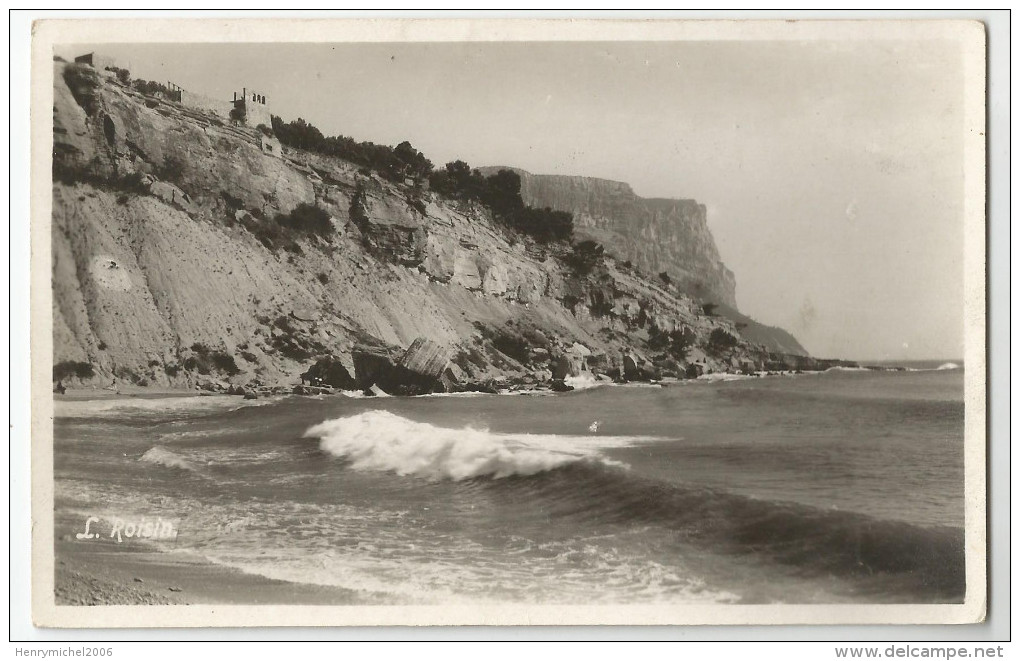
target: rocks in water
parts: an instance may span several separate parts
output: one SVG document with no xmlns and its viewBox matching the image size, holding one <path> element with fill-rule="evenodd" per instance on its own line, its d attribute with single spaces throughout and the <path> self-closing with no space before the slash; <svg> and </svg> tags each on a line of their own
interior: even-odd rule
<svg viewBox="0 0 1020 661">
<path fill-rule="evenodd" d="M 253 390 L 245 390 L 243 396 L 244 399 L 249 400 L 254 400 L 258 398 L 257 393 Z"/>
<path fill-rule="evenodd" d="M 310 396 L 315 395 L 332 394 L 336 393 L 334 389 L 330 387 L 299 385 L 295 385 L 292 390 L 293 394 Z"/>
<path fill-rule="evenodd" d="M 694 379 L 700 377 L 704 372 L 704 365 L 697 363 L 691 363 L 686 366 L 685 372 L 685 377 L 689 379 Z"/>
<path fill-rule="evenodd" d="M 579 366 L 575 365 L 565 353 L 561 353 L 555 357 L 550 362 L 550 366 L 551 376 L 554 381 L 562 381 L 566 378 L 572 376 L 577 376 L 580 372 Z"/>
<path fill-rule="evenodd" d="M 574 386 L 567 385 L 563 379 L 553 379 L 550 385 L 550 389 L 556 392 L 568 392 L 574 390 Z"/>
<path fill-rule="evenodd" d="M 493 379 L 486 379 L 478 381 L 470 381 L 453 384 L 448 391 L 458 393 L 473 392 L 489 394 L 499 394 L 502 389 L 502 383 Z"/>
<path fill-rule="evenodd" d="M 380 396 L 386 396 L 389 394 L 384 391 L 377 385 L 372 385 L 371 387 L 367 388 L 363 391 L 363 395 L 371 397 Z"/>
<path fill-rule="evenodd" d="M 545 369 L 537 369 L 532 372 L 531 375 L 535 383 L 544 383 L 550 381 L 552 378 L 552 371 Z"/>
<path fill-rule="evenodd" d="M 202 379 L 196 382 L 196 387 L 200 390 L 208 392 L 221 393 L 219 392 L 226 393 L 229 389 L 228 384 L 218 380 L 206 379 Z"/>
</svg>

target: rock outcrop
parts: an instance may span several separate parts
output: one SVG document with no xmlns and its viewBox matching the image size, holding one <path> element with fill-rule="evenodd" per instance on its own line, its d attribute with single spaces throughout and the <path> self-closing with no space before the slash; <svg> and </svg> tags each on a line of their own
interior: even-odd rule
<svg viewBox="0 0 1020 661">
<path fill-rule="evenodd" d="M 575 235 L 600 242 L 622 261 L 629 260 L 639 269 L 653 276 L 665 272 L 686 292 L 700 299 L 736 307 L 734 275 L 721 261 L 714 239 L 708 228 L 706 206 L 690 199 L 651 199 L 638 197 L 627 183 L 580 176 L 537 175 L 510 167 L 521 176 L 521 196 L 528 205 L 572 212 L 575 219 Z M 487 174 L 502 168 L 481 168 Z"/>
</svg>

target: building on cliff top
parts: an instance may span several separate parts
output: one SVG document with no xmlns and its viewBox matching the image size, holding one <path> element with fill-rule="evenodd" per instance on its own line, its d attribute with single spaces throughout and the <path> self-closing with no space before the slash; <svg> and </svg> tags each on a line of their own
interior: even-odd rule
<svg viewBox="0 0 1020 661">
<path fill-rule="evenodd" d="M 103 71 L 110 67 L 116 66 L 115 60 L 111 57 L 98 55 L 94 52 L 90 52 L 75 57 L 73 61 L 77 64 L 84 64 L 92 67 L 98 71 Z"/>
<path fill-rule="evenodd" d="M 233 111 L 230 115 L 230 119 L 242 119 L 250 126 L 264 125 L 268 127 L 272 127 L 271 116 L 268 108 L 266 96 L 256 91 L 243 87 L 241 93 L 234 92 Z"/>
<path fill-rule="evenodd" d="M 167 87 L 169 91 L 169 100 L 179 103 L 185 106 L 216 114 L 225 119 L 246 124 L 252 127 L 256 127 L 263 124 L 268 127 L 272 125 L 270 112 L 268 108 L 267 97 L 263 94 L 243 87 L 241 93 L 234 92 L 232 100 L 219 99 L 192 92 L 168 80 Z"/>
<path fill-rule="evenodd" d="M 240 93 L 235 91 L 231 101 L 214 98 L 192 92 L 171 81 L 167 81 L 165 90 L 158 94 L 170 101 L 176 102 L 188 107 L 214 113 L 226 119 L 244 123 L 252 127 L 263 125 L 271 127 L 272 123 L 266 94 L 244 87 Z M 75 57 L 74 62 L 92 67 L 98 71 L 103 71 L 117 66 L 113 58 L 90 52 Z"/>
</svg>

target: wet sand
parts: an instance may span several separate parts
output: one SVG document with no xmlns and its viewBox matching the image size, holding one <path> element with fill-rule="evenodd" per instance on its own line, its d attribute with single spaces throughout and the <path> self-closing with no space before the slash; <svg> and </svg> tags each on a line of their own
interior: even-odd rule
<svg viewBox="0 0 1020 661">
<path fill-rule="evenodd" d="M 193 556 L 152 551 L 147 549 L 97 540 L 83 541 L 60 539 L 55 546 L 55 599 L 57 605 L 136 605 L 225 604 L 255 605 L 266 604 L 343 605 L 380 602 L 371 595 L 337 587 L 309 585 L 274 580 L 211 564 Z"/>
</svg>

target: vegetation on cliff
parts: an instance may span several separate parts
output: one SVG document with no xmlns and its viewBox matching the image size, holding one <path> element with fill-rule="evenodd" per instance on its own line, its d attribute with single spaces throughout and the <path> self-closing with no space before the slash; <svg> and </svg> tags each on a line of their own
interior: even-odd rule
<svg viewBox="0 0 1020 661">
<path fill-rule="evenodd" d="M 391 147 L 370 142 L 359 142 L 349 137 L 341 135 L 327 137 L 316 127 L 301 118 L 287 123 L 274 114 L 272 118 L 272 132 L 284 145 L 346 160 L 364 167 L 394 182 L 402 182 L 409 178 L 417 182 L 427 179 L 432 190 L 448 199 L 478 201 L 489 209 L 500 222 L 541 242 L 570 240 L 573 228 L 573 216 L 569 212 L 555 211 L 549 208 L 533 208 L 525 205 L 521 195 L 521 180 L 518 174 L 510 170 L 503 170 L 487 176 L 460 160 L 447 163 L 443 169 L 434 171 L 433 163 L 407 141 Z"/>
</svg>

